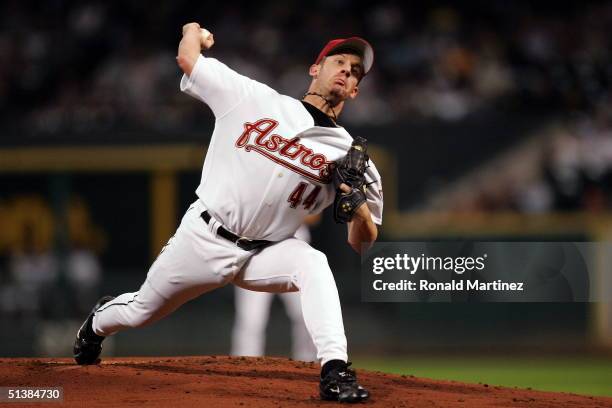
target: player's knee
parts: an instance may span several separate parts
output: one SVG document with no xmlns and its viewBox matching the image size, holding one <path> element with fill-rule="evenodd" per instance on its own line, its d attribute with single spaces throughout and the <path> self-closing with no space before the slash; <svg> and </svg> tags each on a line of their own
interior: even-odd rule
<svg viewBox="0 0 612 408">
<path fill-rule="evenodd" d="M 325 254 L 319 251 L 313 249 L 313 250 L 309 252 L 306 262 L 306 267 L 309 269 L 319 270 L 324 269 L 329 269 L 329 266 L 327 258 Z"/>
<path fill-rule="evenodd" d="M 313 249 L 303 263 L 299 265 L 297 269 L 301 277 L 300 281 L 316 279 L 318 280 L 325 279 L 323 280 L 333 279 L 332 273 L 329 266 L 326 255 L 319 251 Z"/>
</svg>

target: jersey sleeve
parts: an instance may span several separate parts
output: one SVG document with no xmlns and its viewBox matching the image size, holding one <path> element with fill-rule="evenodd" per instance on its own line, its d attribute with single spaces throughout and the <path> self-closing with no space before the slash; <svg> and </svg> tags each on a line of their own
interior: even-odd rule
<svg viewBox="0 0 612 408">
<path fill-rule="evenodd" d="M 383 194 L 381 177 L 373 162 L 370 159 L 369 166 L 366 171 L 365 176 L 367 185 L 366 194 L 367 204 L 371 214 L 372 220 L 375 224 L 380 225 L 382 224 L 383 203 Z"/>
<path fill-rule="evenodd" d="M 237 106 L 252 92 L 255 81 L 232 70 L 228 66 L 213 58 L 208 58 L 200 54 L 190 76 L 184 74 L 180 83 L 180 90 L 208 105 L 213 112 L 216 118 L 220 118 Z"/>
</svg>

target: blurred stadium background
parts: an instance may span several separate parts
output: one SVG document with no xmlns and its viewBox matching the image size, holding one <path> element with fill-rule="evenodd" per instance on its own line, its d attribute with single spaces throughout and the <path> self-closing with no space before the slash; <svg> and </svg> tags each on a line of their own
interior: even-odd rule
<svg viewBox="0 0 612 408">
<path fill-rule="evenodd" d="M 304 94 L 308 84 L 307 69 L 327 39 L 356 34 L 369 39 L 377 52 L 374 70 L 363 83 L 361 97 L 348 106 L 340 121 L 354 134 L 365 136 L 373 143 L 372 154 L 384 177 L 385 218 L 380 241 L 457 238 L 511 240 L 609 241 L 612 234 L 612 43 L 612 3 L 604 2 L 543 3 L 494 1 L 454 2 L 384 2 L 313 1 L 196 3 L 179 1 L 151 5 L 145 2 L 50 1 L 37 4 L 12 0 L 0 3 L 0 356 L 68 356 L 77 326 L 99 295 L 137 289 L 157 252 L 172 233 L 194 194 L 214 120 L 206 108 L 178 91 L 179 72 L 174 59 L 182 24 L 195 19 L 215 33 L 216 47 L 209 53 L 237 70 L 294 97 Z M 342 243 L 346 232 L 325 215 L 326 221 L 313 231 L 314 245 L 328 254 L 341 294 L 350 346 L 359 366 L 432 377 L 612 395 L 612 312 L 610 304 L 584 303 L 465 304 L 361 303 L 358 258 Z M 200 297 L 154 327 L 126 332 L 108 342 L 106 354 L 136 355 L 228 354 L 233 312 L 231 287 Z M 281 309 L 274 310 L 268 332 L 268 354 L 288 355 L 290 329 Z"/>
</svg>

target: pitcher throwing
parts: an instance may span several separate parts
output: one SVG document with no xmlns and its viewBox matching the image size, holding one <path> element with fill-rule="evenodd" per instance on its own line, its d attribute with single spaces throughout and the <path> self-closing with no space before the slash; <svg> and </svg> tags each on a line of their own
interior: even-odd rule
<svg viewBox="0 0 612 408">
<path fill-rule="evenodd" d="M 368 398 L 370 394 L 357 383 L 355 372 L 349 368 L 346 340 L 337 288 L 325 255 L 292 236 L 308 214 L 317 214 L 333 203 L 335 221 L 348 224 L 348 244 L 359 252 L 377 239 L 377 225 L 382 223 L 382 189 L 380 176 L 367 155 L 366 141 L 352 136 L 336 123 L 346 101 L 357 97 L 359 83 L 373 66 L 373 48 L 359 37 L 332 40 L 325 46 L 309 69 L 312 82 L 302 101 L 281 94 L 263 84 L 239 74 L 219 61 L 202 55 L 214 42 L 211 34 L 196 23 L 184 25 L 176 61 L 184 73 L 180 83 L 180 90 L 207 104 L 216 117 L 215 127 L 204 163 L 201 182 L 196 191 L 198 199 L 188 208 L 177 230 L 152 265 L 139 291 L 100 299 L 78 332 L 73 355 L 78 364 L 98 363 L 103 338 L 128 328 L 141 327 L 159 320 L 193 298 L 230 283 L 249 290 L 275 292 L 299 291 L 305 324 L 317 350 L 317 358 L 321 364 L 320 393 L 322 399 L 357 403 Z"/>
</svg>

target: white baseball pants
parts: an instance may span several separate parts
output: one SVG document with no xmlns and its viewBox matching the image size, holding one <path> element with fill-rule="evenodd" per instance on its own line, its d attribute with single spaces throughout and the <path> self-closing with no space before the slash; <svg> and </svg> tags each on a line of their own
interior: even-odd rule
<svg viewBox="0 0 612 408">
<path fill-rule="evenodd" d="M 141 327 L 159 320 L 190 300 L 202 294 L 230 283 L 249 290 L 278 293 L 299 291 L 305 325 L 317 350 L 317 357 L 322 365 L 333 359 L 347 361 L 347 346 L 337 288 L 325 255 L 308 244 L 295 238 L 289 238 L 258 251 L 245 251 L 215 233 L 220 225 L 214 218 L 207 224 L 200 216 L 206 206 L 198 199 L 186 212 L 179 227 L 150 268 L 145 281 L 137 292 L 122 294 L 96 311 L 93 320 L 93 328 L 97 335 L 108 336 L 127 328 Z"/>
</svg>

